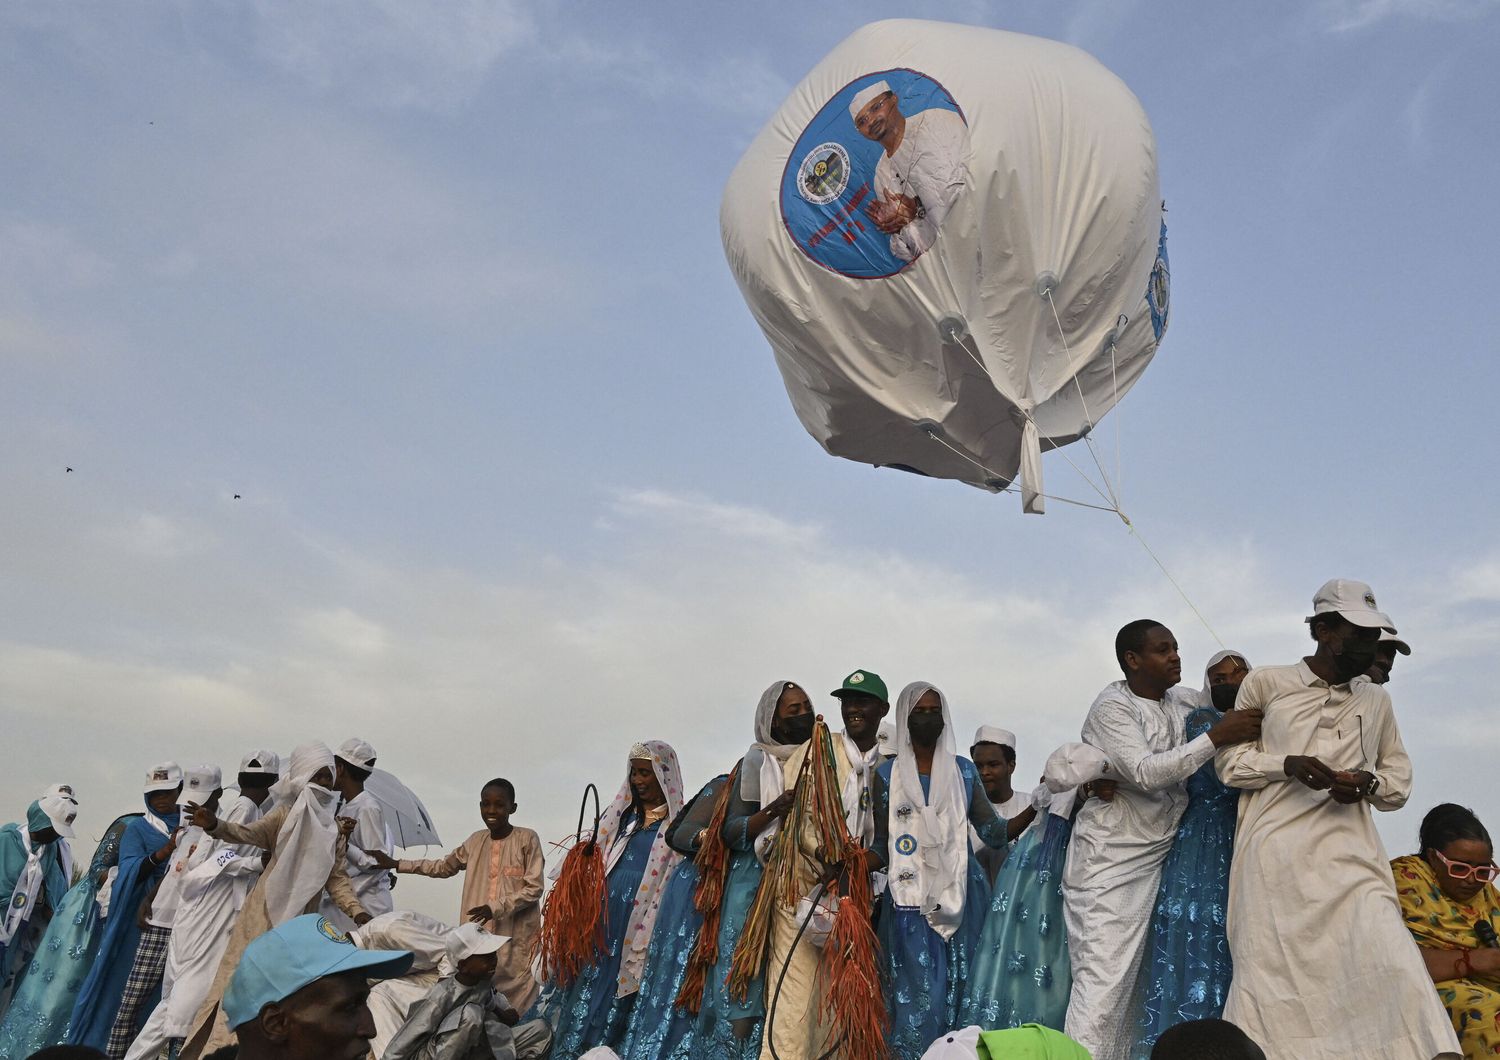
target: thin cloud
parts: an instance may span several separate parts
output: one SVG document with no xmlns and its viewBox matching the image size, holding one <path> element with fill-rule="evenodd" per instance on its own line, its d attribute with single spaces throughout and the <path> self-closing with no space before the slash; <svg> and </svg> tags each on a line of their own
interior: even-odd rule
<svg viewBox="0 0 1500 1060">
<path fill-rule="evenodd" d="M 1363 30 L 1388 21 L 1403 20 L 1449 22 L 1469 21 L 1500 11 L 1500 0 L 1324 0 L 1318 9 L 1324 28 L 1330 32 L 1343 33 Z"/>
</svg>

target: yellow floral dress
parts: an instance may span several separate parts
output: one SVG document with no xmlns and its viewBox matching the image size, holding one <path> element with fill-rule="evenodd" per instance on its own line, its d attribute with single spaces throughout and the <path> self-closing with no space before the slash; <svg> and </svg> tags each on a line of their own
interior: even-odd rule
<svg viewBox="0 0 1500 1060">
<path fill-rule="evenodd" d="M 1500 926 L 1500 898 L 1493 883 L 1485 886 L 1470 902 L 1461 904 L 1443 893 L 1429 864 L 1418 855 L 1406 855 L 1391 862 L 1404 921 L 1420 947 L 1455 950 L 1479 947 L 1474 927 L 1482 919 Z M 1500 1056 L 1500 975 L 1478 973 L 1469 977 L 1439 982 L 1435 986 L 1458 1034 L 1466 1059 Z"/>
</svg>

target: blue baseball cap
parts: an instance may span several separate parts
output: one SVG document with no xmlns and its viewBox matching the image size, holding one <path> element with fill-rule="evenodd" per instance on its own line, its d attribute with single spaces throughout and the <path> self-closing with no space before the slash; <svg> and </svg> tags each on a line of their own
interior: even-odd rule
<svg viewBox="0 0 1500 1060">
<path fill-rule="evenodd" d="M 368 979 L 386 979 L 404 976 L 414 961 L 411 951 L 378 950 L 370 951 L 358 949 L 347 935 L 319 914 L 303 914 L 256 938 L 247 946 L 223 996 L 223 1011 L 231 1029 L 257 1018 L 264 1006 L 283 1000 L 320 978 L 358 970 Z"/>
</svg>

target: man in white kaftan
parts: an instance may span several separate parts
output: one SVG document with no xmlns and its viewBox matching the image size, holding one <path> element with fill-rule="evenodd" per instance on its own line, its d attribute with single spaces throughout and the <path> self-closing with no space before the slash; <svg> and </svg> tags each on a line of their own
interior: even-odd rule
<svg viewBox="0 0 1500 1060">
<path fill-rule="evenodd" d="M 394 852 L 394 841 L 386 824 L 381 806 L 362 784 L 375 764 L 377 754 L 371 745 L 356 737 L 341 745 L 336 755 L 337 771 L 336 784 L 346 800 L 339 810 L 339 816 L 356 822 L 350 836 L 346 858 L 349 878 L 361 905 L 374 917 L 394 910 L 390 872 L 382 867 L 368 852 L 380 851 L 390 857 Z M 325 895 L 319 912 L 347 933 L 356 925 L 337 908 L 330 896 Z"/>
<path fill-rule="evenodd" d="M 1215 769 L 1226 784 L 1243 789 L 1230 876 L 1227 931 L 1235 968 L 1224 1015 L 1262 1045 L 1271 1060 L 1425 1060 L 1460 1056 L 1460 1044 L 1403 920 L 1387 856 L 1374 824 L 1371 807 L 1388 812 L 1405 805 L 1413 776 L 1387 693 L 1379 685 L 1355 678 L 1367 671 L 1381 627 L 1395 631 L 1365 584 L 1336 578 L 1315 596 L 1312 632 L 1319 645 L 1316 654 L 1292 665 L 1256 668 L 1244 680 L 1236 703 L 1265 711 L 1260 741 L 1219 751 Z"/>
<path fill-rule="evenodd" d="M 1137 620 L 1119 630 L 1115 652 L 1127 679 L 1111 683 L 1096 697 L 1082 728 L 1082 740 L 1106 754 L 1118 787 L 1112 799 L 1089 799 L 1076 817 L 1064 873 L 1064 911 L 1073 979 L 1064 1031 L 1099 1060 L 1125 1060 L 1137 1035 L 1131 1016 L 1131 1001 L 1144 951 L 1162 866 L 1188 799 L 1184 781 L 1214 756 L 1216 746 L 1253 737 L 1258 730 L 1259 712 L 1234 711 L 1211 730 L 1189 742 L 1185 738 L 1185 719 L 1198 704 L 1198 691 L 1177 685 L 1182 671 L 1175 638 L 1167 628 L 1151 620 Z"/>
<path fill-rule="evenodd" d="M 222 958 L 233 924 L 261 869 L 261 851 L 252 847 L 235 847 L 206 834 L 200 827 L 186 825 L 167 873 L 152 904 L 152 917 L 171 930 L 162 982 L 162 998 L 126 1053 L 125 1060 L 148 1060 L 158 1055 L 171 1039 L 185 1039 Z M 178 805 L 201 804 L 216 811 L 223 793 L 218 768 L 209 766 L 186 770 Z M 258 808 L 250 799 L 235 800 L 221 819 L 242 825 L 258 817 Z"/>
<path fill-rule="evenodd" d="M 891 254 L 910 263 L 934 244 L 943 221 L 967 181 L 966 157 L 969 138 L 964 118 L 954 110 L 933 107 L 908 116 L 902 115 L 900 101 L 884 80 L 860 90 L 850 104 L 850 114 L 862 135 L 883 145 L 884 151 L 877 164 L 867 216 L 889 237 Z"/>
</svg>

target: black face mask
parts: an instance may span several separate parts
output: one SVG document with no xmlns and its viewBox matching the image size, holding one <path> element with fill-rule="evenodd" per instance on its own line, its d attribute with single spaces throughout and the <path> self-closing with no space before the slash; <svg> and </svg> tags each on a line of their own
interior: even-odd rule
<svg viewBox="0 0 1500 1060">
<path fill-rule="evenodd" d="M 1210 695 L 1214 708 L 1223 713 L 1230 711 L 1234 706 L 1240 686 L 1236 684 L 1223 684 L 1210 687 Z"/>
<path fill-rule="evenodd" d="M 1367 672 L 1375 661 L 1375 642 L 1362 642 L 1347 637 L 1340 645 L 1333 658 L 1338 683 L 1346 682 Z"/>
<path fill-rule="evenodd" d="M 913 743 L 925 747 L 931 747 L 935 745 L 944 728 L 944 722 L 941 712 L 921 712 L 911 714 L 908 719 L 908 731 Z"/>
<path fill-rule="evenodd" d="M 810 711 L 788 718 L 778 719 L 775 725 L 773 734 L 782 744 L 797 745 L 807 742 L 811 737 L 815 723 L 815 715 Z"/>
</svg>

